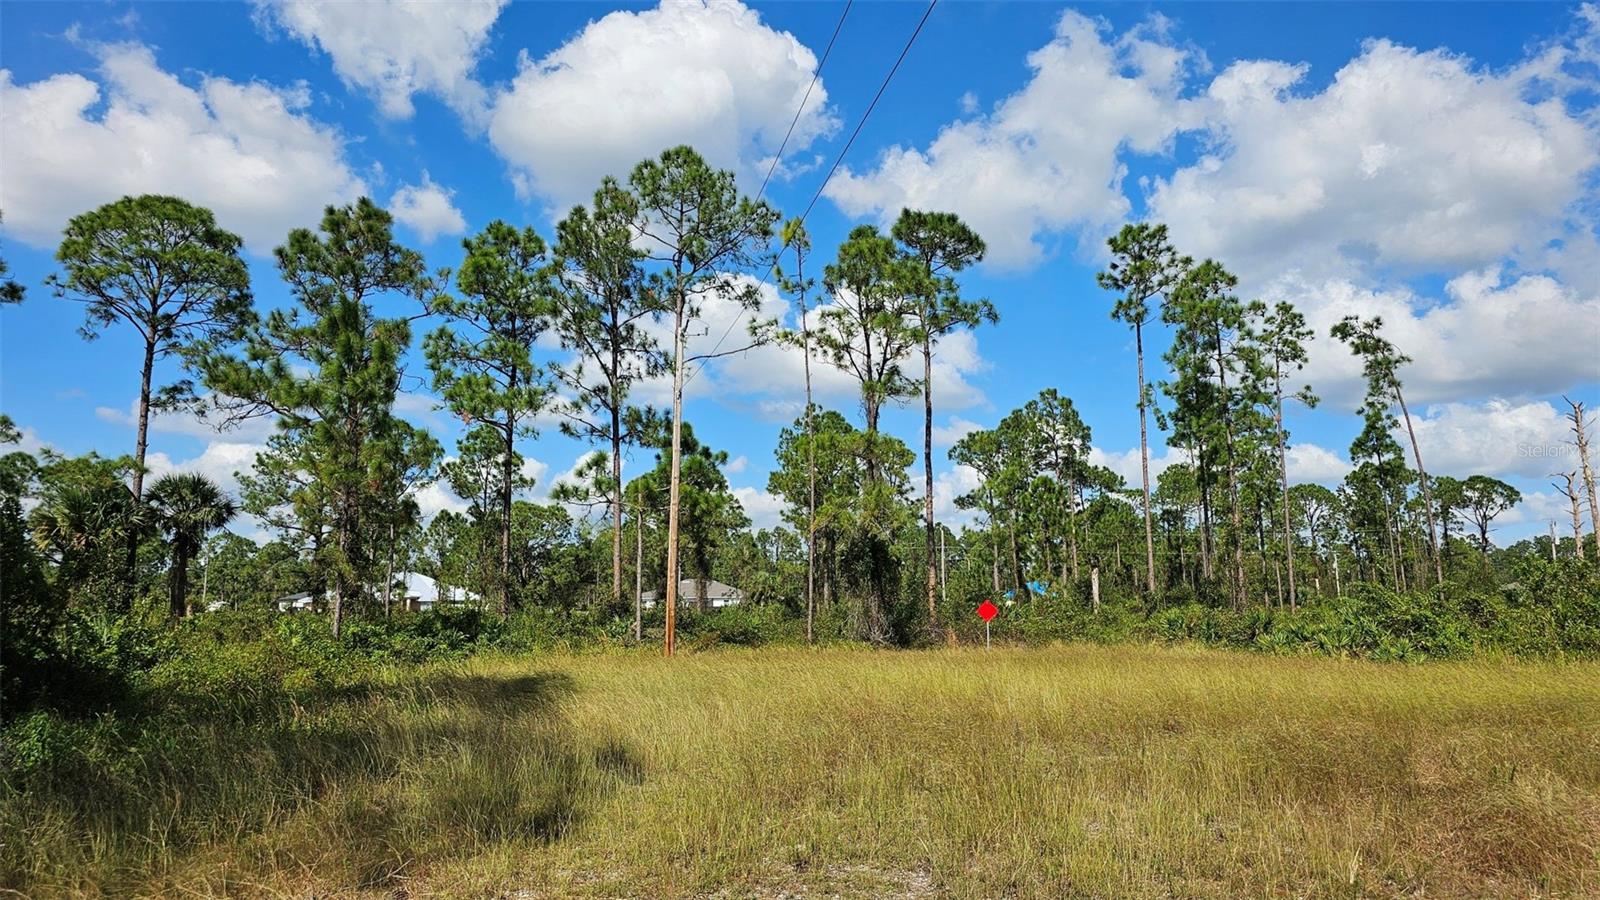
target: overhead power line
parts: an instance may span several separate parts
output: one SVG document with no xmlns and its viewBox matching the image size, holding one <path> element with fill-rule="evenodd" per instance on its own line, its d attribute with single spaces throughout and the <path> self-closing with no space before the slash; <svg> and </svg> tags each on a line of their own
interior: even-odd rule
<svg viewBox="0 0 1600 900">
<path fill-rule="evenodd" d="M 827 62 L 833 47 L 851 8 L 854 0 L 847 0 L 844 8 L 811 80 L 780 145 L 774 156 L 757 195 L 758 201 L 763 197 L 766 189 L 781 160 L 788 143 Z"/>
<path fill-rule="evenodd" d="M 798 221 L 803 225 L 834 175 L 907 56 L 939 0 L 931 0 L 892 66 L 885 76 L 869 104 L 857 122 L 850 136 L 835 158 L 831 166 Z M 714 357 L 732 331 L 744 318 L 748 311 L 741 311 L 719 338 L 707 357 Z M 776 259 L 758 283 L 758 290 L 767 285 L 776 267 Z M 691 382 L 706 365 L 708 359 L 703 361 L 685 378 L 685 386 Z M 769 169 L 769 179 L 779 160 L 775 157 L 772 169 Z M 822 67 L 819 63 L 818 76 Z M 844 22 L 841 15 L 840 26 Z"/>
</svg>

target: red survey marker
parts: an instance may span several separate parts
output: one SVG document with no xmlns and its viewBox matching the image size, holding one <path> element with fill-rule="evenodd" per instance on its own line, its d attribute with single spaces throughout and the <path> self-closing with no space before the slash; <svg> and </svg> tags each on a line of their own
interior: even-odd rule
<svg viewBox="0 0 1600 900">
<path fill-rule="evenodd" d="M 992 620 L 998 614 L 999 610 L 991 601 L 986 600 L 976 609 L 977 613 L 986 623 Z"/>
</svg>

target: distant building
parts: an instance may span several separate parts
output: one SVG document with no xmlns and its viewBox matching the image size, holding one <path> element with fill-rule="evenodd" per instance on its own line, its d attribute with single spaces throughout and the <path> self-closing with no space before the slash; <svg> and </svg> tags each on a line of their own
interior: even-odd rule
<svg viewBox="0 0 1600 900">
<path fill-rule="evenodd" d="M 301 592 L 276 598 L 275 603 L 279 611 L 289 613 L 310 611 L 314 609 L 316 597 L 312 592 Z"/>
<path fill-rule="evenodd" d="M 711 608 L 718 608 L 740 604 L 747 598 L 743 590 L 709 578 L 705 581 L 706 595 L 706 605 Z M 683 579 L 679 581 L 678 598 L 680 605 L 700 605 L 700 582 L 695 579 Z M 647 591 L 640 595 L 641 606 L 647 609 L 654 609 L 661 600 L 661 591 Z"/>
<path fill-rule="evenodd" d="M 402 572 L 395 575 L 396 581 L 400 583 L 390 601 L 399 609 L 415 612 L 428 611 L 442 603 L 446 605 L 461 604 L 477 604 L 481 599 L 474 593 L 461 588 L 444 588 L 442 592 L 433 578 L 415 572 Z M 274 602 L 279 611 L 288 613 L 311 611 L 317 606 L 317 595 L 311 592 L 301 592 L 276 598 Z M 370 589 L 372 598 L 380 608 L 385 598 L 381 585 L 375 585 Z"/>
<path fill-rule="evenodd" d="M 475 605 L 479 603 L 481 598 L 475 593 L 459 588 L 446 587 L 441 591 L 435 579 L 418 573 L 406 572 L 396 574 L 396 580 L 404 582 L 397 600 L 404 599 L 400 604 L 403 609 L 414 612 L 421 612 L 433 609 L 441 605 L 453 605 L 458 604 Z"/>
</svg>

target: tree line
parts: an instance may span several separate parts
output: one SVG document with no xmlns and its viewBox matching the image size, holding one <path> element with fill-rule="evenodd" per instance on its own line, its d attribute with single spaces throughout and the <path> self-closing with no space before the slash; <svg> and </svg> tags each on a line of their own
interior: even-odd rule
<svg viewBox="0 0 1600 900">
<path fill-rule="evenodd" d="M 131 457 L 7 454 L 3 473 L 7 609 L 24 593 L 121 612 L 163 576 L 172 616 L 189 613 L 196 561 L 229 560 L 226 592 L 301 589 L 326 597 L 335 635 L 348 617 L 391 613 L 398 572 L 421 570 L 508 615 L 518 608 L 584 605 L 631 621 L 634 640 L 645 639 L 644 588 L 661 587 L 661 644 L 673 653 L 680 581 L 726 577 L 804 617 L 806 633 L 906 644 L 952 636 L 950 616 L 979 594 L 1081 601 L 1098 610 L 1102 589 L 1145 604 L 1285 605 L 1342 592 L 1347 581 L 1387 582 L 1400 591 L 1435 586 L 1487 564 L 1493 520 L 1521 500 L 1515 487 L 1487 476 L 1429 477 L 1412 427 L 1401 378 L 1409 359 L 1387 339 L 1381 319 L 1346 318 L 1327 335 L 1361 360 L 1367 387 L 1349 473 L 1337 488 L 1290 483 L 1286 407 L 1319 400 L 1298 378 L 1315 335 L 1293 303 L 1245 301 L 1223 263 L 1182 256 L 1161 224 L 1130 224 L 1109 240 L 1110 262 L 1096 279 L 1134 339 L 1142 482 L 1133 488 L 1090 458 L 1091 432 L 1068 396 L 1052 388 L 950 448 L 949 459 L 978 473 L 979 487 L 956 500 L 980 519 L 958 534 L 936 520 L 933 465 L 934 361 L 945 336 L 999 321 L 995 303 L 965 292 L 960 275 L 984 258 L 984 240 L 952 213 L 904 210 L 890 229 L 857 225 L 818 272 L 804 219 L 789 219 L 684 146 L 640 163 L 625 180 L 608 178 L 546 235 L 497 220 L 464 241 L 460 267 L 435 270 L 394 236 L 392 216 L 368 199 L 328 208 L 315 228 L 294 229 L 273 253 L 291 305 L 258 310 L 239 241 L 206 210 L 169 196 L 125 197 L 69 222 L 48 287 L 85 307 L 84 338 L 123 328 L 141 339 L 135 446 Z M 683 415 L 685 386 L 715 359 L 772 341 L 798 348 L 804 365 L 804 412 L 781 431 L 768 490 L 785 500 L 784 527 L 753 532 L 723 473 L 729 457 L 705 444 Z M 276 426 L 232 499 L 200 475 L 167 475 L 145 488 L 150 415 L 167 409 L 211 417 L 222 427 L 265 416 Z M 551 428 L 594 448 L 545 505 L 518 496 L 532 485 L 524 451 Z M 1580 520 L 1581 499 L 1597 514 L 1582 404 L 1572 404 L 1578 467 L 1565 476 L 1576 556 L 1595 552 Z M 395 409 L 407 382 L 430 385 L 442 409 L 463 424 L 454 454 Z M 842 371 L 858 386 L 859 418 L 818 405 L 811 390 L 815 364 Z M 880 427 L 884 408 L 921 401 L 920 492 L 912 481 L 918 452 Z M 744 311 L 748 327 L 731 348 L 696 343 L 711 302 Z M 418 492 L 442 480 L 468 505 L 423 521 Z M 1159 378 L 1146 377 L 1147 327 L 1157 318 L 1172 334 Z M 244 511 L 274 536 L 266 547 L 214 532 Z M 1150 477 L 1149 420 L 1185 458 Z M 768 281 L 799 310 L 792 324 L 758 318 Z M 665 410 L 636 401 L 640 386 L 658 378 L 672 385 Z M 651 469 L 624 482 L 623 458 L 636 451 L 656 454 Z M 182 379 L 154 385 L 157 361 L 179 361 Z M 420 323 L 425 374 L 405 368 Z M 7 281 L 4 300 L 20 302 L 23 288 Z M 604 514 L 574 519 L 573 505 Z"/>
</svg>

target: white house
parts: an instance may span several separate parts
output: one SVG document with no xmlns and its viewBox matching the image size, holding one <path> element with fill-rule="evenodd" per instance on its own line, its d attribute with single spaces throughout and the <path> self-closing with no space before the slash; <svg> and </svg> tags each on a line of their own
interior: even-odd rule
<svg viewBox="0 0 1600 900">
<path fill-rule="evenodd" d="M 433 578 L 414 572 L 396 573 L 396 580 L 404 584 L 393 597 L 393 602 L 402 609 L 418 612 L 435 608 L 441 601 L 446 604 L 477 604 L 480 599 L 475 593 L 463 589 L 446 587 L 442 593 Z M 280 612 L 300 612 L 314 610 L 316 596 L 310 592 L 302 592 L 276 598 L 275 603 Z M 372 596 L 381 604 L 383 597 L 382 585 L 375 585 L 371 588 Z"/>
<path fill-rule="evenodd" d="M 310 592 L 301 592 L 276 598 L 275 602 L 279 611 L 288 613 L 310 611 L 314 608 L 315 595 Z"/>
<path fill-rule="evenodd" d="M 425 611 L 436 608 L 441 602 L 445 605 L 462 604 L 475 605 L 480 602 L 480 597 L 475 593 L 459 588 L 446 587 L 442 592 L 433 578 L 414 572 L 397 573 L 397 580 L 403 581 L 403 608 L 416 612 Z"/>
<path fill-rule="evenodd" d="M 737 605 L 744 601 L 746 595 L 742 590 L 713 579 L 709 579 L 705 581 L 707 607 L 718 608 Z M 685 605 L 699 605 L 700 600 L 699 589 L 700 583 L 695 579 L 683 579 L 679 581 L 678 596 L 680 606 Z M 647 609 L 654 609 L 660 599 L 660 591 L 647 591 L 640 595 L 641 605 Z"/>
</svg>

